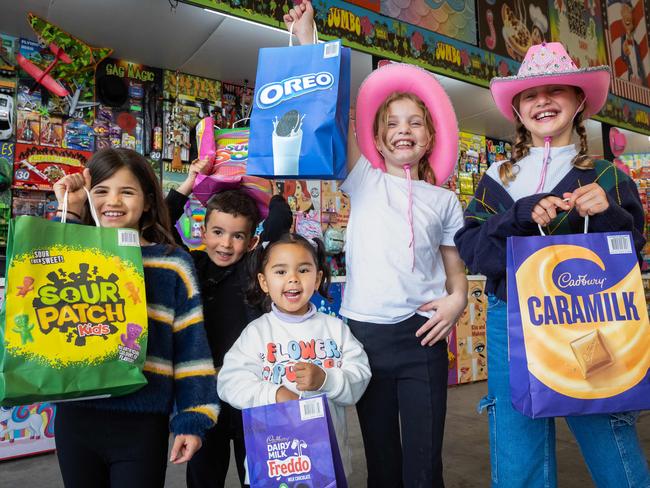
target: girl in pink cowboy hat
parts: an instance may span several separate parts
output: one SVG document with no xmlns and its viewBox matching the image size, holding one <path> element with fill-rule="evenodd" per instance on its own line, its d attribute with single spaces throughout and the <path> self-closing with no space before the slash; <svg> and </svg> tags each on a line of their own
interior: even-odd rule
<svg viewBox="0 0 650 488">
<path fill-rule="evenodd" d="M 510 398 L 506 312 L 506 241 L 509 236 L 539 235 L 538 225 L 545 226 L 545 234 L 581 233 L 585 216 L 590 216 L 589 228 L 591 232 L 632 231 L 637 254 L 643 247 L 643 210 L 634 182 L 608 161 L 591 159 L 588 155 L 587 138 L 583 120 L 597 113 L 606 101 L 610 79 L 609 69 L 605 66 L 578 70 L 561 43 L 546 43 L 530 47 L 517 75 L 492 80 L 490 89 L 498 109 L 507 118 L 515 123 L 516 136 L 511 160 L 492 165 L 482 179 L 465 213 L 465 223 L 454 239 L 469 270 L 487 275 L 486 291 L 489 297 L 487 334 L 488 350 L 488 395 L 480 401 L 479 409 L 487 408 L 489 414 L 492 473 L 492 486 L 512 488 L 557 487 L 554 418 L 531 419 L 514 410 Z M 592 415 L 565 417 L 577 441 L 596 485 L 609 488 L 650 486 L 650 474 L 635 429 L 636 411 L 611 415 Z M 578 147 L 571 143 L 575 132 L 579 139 Z"/>
<path fill-rule="evenodd" d="M 458 132 L 454 110 L 449 99 L 432 74 L 411 65 L 390 64 L 376 70 L 366 78 L 359 90 L 356 107 L 356 138 L 349 137 L 349 175 L 341 188 L 351 197 L 351 210 L 346 243 L 347 282 L 341 310 L 354 334 L 363 344 L 371 366 L 372 378 L 357 407 L 366 455 L 369 487 L 443 487 L 441 452 L 445 419 L 448 365 L 446 338 L 465 307 L 467 300 L 467 283 L 462 262 L 452 238 L 462 225 L 462 210 L 454 193 L 439 187 L 449 176 L 457 160 Z M 312 42 L 313 11 L 310 2 L 304 2 L 289 12 L 285 19 L 294 29 L 302 43 Z"/>
</svg>

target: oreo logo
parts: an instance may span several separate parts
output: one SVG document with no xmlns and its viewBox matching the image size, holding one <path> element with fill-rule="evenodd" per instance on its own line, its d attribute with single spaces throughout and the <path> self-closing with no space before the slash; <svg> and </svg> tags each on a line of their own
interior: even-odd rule
<svg viewBox="0 0 650 488">
<path fill-rule="evenodd" d="M 264 109 L 271 108 L 287 100 L 297 97 L 319 90 L 325 90 L 331 88 L 334 83 L 334 76 L 328 72 L 315 73 L 292 77 L 278 82 L 269 83 L 261 87 L 256 96 L 256 104 L 259 108 Z"/>
</svg>

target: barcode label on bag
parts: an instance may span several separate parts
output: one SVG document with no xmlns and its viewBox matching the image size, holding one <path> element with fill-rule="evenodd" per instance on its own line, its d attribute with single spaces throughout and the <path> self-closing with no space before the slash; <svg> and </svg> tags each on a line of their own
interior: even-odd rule
<svg viewBox="0 0 650 488">
<path fill-rule="evenodd" d="M 313 399 L 300 400 L 300 408 L 301 420 L 309 420 L 318 418 L 322 418 L 324 415 L 324 410 L 323 406 L 322 397 L 312 398 Z"/>
<path fill-rule="evenodd" d="M 137 247 L 140 245 L 139 240 L 139 236 L 137 231 L 129 229 L 118 229 L 118 246 L 128 246 Z"/>
<path fill-rule="evenodd" d="M 630 254 L 633 252 L 630 237 L 629 235 L 616 235 L 612 236 L 607 236 L 609 251 L 610 254 Z"/>
<path fill-rule="evenodd" d="M 333 41 L 335 42 L 325 43 L 324 46 L 324 51 L 323 58 L 326 59 L 334 57 L 336 57 L 339 55 L 340 41 Z"/>
</svg>

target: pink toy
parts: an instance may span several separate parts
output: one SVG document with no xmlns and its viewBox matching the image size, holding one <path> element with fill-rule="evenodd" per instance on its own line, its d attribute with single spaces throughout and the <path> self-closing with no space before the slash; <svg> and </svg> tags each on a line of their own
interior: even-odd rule
<svg viewBox="0 0 650 488">
<path fill-rule="evenodd" d="M 627 143 L 626 136 L 622 133 L 616 128 L 612 127 L 609 132 L 609 137 L 610 147 L 613 154 L 616 157 L 620 156 L 625 151 L 626 143 Z"/>
<path fill-rule="evenodd" d="M 121 334 L 121 340 L 124 346 L 139 351 L 141 346 L 136 342 L 142 332 L 142 328 L 140 325 L 133 323 L 127 323 L 127 334 Z"/>
<path fill-rule="evenodd" d="M 239 131 L 225 130 L 223 134 L 218 135 L 217 144 L 214 138 L 214 130 L 210 130 L 212 142 L 212 148 L 205 144 L 208 156 L 213 151 L 213 165 L 208 174 L 198 174 L 193 187 L 193 195 L 205 206 L 214 194 L 225 190 L 238 189 L 249 195 L 257 205 L 261 218 L 265 219 L 268 215 L 269 205 L 272 195 L 271 181 L 258 177 L 246 175 L 246 167 L 249 133 L 249 129 L 243 129 Z M 208 125 L 213 123 L 211 118 L 205 118 L 201 122 L 206 122 L 205 131 Z M 234 144 L 238 149 L 235 154 L 229 147 Z M 197 124 L 197 140 L 198 138 L 199 127 Z M 206 139 L 205 138 L 199 144 L 199 148 Z M 215 150 L 218 144 L 219 149 Z"/>
<path fill-rule="evenodd" d="M 16 59 L 21 68 L 34 78 L 36 83 L 42 85 L 52 93 L 57 96 L 64 97 L 70 95 L 69 91 L 49 74 L 52 69 L 60 62 L 67 64 L 71 64 L 72 60 L 64 51 L 64 50 L 52 42 L 49 46 L 50 51 L 55 55 L 54 59 L 46 69 L 42 70 L 26 58 L 20 53 L 16 54 Z"/>
<path fill-rule="evenodd" d="M 214 121 L 212 117 L 206 117 L 199 122 L 196 127 L 196 133 L 198 153 L 199 159 L 207 158 L 210 164 L 214 163 L 216 152 L 216 145 L 214 135 Z"/>
<path fill-rule="evenodd" d="M 624 162 L 619 159 L 619 156 L 625 151 L 626 143 L 627 143 L 626 136 L 622 133 L 615 127 L 610 128 L 609 136 L 610 148 L 612 152 L 615 157 L 614 161 L 613 161 L 617 168 L 626 174 L 630 176 L 630 169 Z"/>
<path fill-rule="evenodd" d="M 498 109 L 508 120 L 515 121 L 512 102 L 516 95 L 529 88 L 547 85 L 569 85 L 581 88 L 586 97 L 583 118 L 586 119 L 599 112 L 606 101 L 610 82 L 610 70 L 608 66 L 589 67 L 582 69 L 578 69 L 560 42 L 551 42 L 530 46 L 516 76 L 496 77 L 491 80 L 490 85 L 491 93 Z"/>
<path fill-rule="evenodd" d="M 437 185 L 442 185 L 450 176 L 457 161 L 458 153 L 458 132 L 456 115 L 447 94 L 432 74 L 420 68 L 411 65 L 399 63 L 391 63 L 377 69 L 366 78 L 359 89 L 356 107 L 356 132 L 358 144 L 362 153 L 374 167 L 385 171 L 385 164 L 375 145 L 375 137 L 373 126 L 377 111 L 388 96 L 396 92 L 403 92 L 415 94 L 422 100 L 432 116 L 435 130 L 435 143 L 429 158 L 429 162 L 434 172 Z"/>
</svg>

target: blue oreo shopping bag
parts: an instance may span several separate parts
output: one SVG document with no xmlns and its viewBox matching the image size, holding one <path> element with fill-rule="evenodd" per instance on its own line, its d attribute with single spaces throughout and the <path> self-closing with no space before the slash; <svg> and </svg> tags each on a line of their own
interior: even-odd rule
<svg viewBox="0 0 650 488">
<path fill-rule="evenodd" d="M 632 237 L 629 232 L 601 233 L 524 237 L 509 237 L 507 245 L 508 328 L 511 396 L 513 407 L 531 418 L 620 412 L 650 408 L 650 327 L 642 280 Z"/>
<path fill-rule="evenodd" d="M 350 101 L 350 49 L 342 47 L 340 39 L 327 43 L 292 47 L 260 49 L 252 114 L 247 174 L 273 178 L 293 178 L 344 179 L 346 175 L 347 144 Z"/>
<path fill-rule="evenodd" d="M 335 433 L 330 416 L 327 399 L 323 394 L 314 397 L 246 409 L 242 410 L 248 470 L 251 488 L 276 488 L 280 487 L 293 488 L 348 488 Z"/>
</svg>

